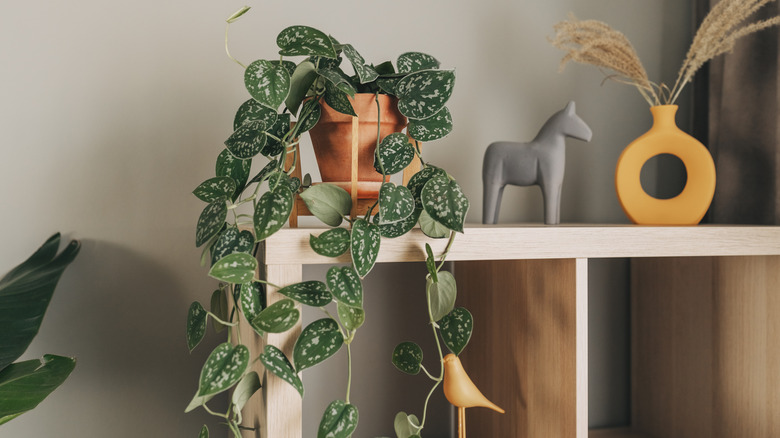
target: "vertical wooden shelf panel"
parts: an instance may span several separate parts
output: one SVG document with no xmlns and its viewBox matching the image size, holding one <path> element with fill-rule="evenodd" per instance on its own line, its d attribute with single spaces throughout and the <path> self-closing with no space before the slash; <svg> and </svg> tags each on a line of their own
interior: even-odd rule
<svg viewBox="0 0 780 438">
<path fill-rule="evenodd" d="M 583 259 L 557 259 L 552 260 L 517 260 L 458 262 L 455 267 L 459 291 L 459 302 L 477 316 L 471 342 L 462 355 L 464 366 L 474 382 L 486 396 L 508 412 L 504 416 L 483 408 L 466 409 L 468 430 L 479 431 L 479 436 L 528 438 L 537 437 L 587 437 L 587 290 L 587 261 Z M 578 334 L 578 328 L 586 330 Z"/>
</svg>

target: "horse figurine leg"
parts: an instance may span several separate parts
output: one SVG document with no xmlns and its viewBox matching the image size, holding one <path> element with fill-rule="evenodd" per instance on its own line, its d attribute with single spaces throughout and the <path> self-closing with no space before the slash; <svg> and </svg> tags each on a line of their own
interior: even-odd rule
<svg viewBox="0 0 780 438">
<path fill-rule="evenodd" d="M 502 196 L 505 186 L 505 185 L 490 181 L 483 181 L 483 207 L 482 224 L 496 224 L 498 218 Z"/>
<path fill-rule="evenodd" d="M 556 225 L 560 223 L 560 208 L 562 183 L 554 184 L 547 184 L 541 184 L 544 203 L 544 222 L 548 225 Z"/>
</svg>

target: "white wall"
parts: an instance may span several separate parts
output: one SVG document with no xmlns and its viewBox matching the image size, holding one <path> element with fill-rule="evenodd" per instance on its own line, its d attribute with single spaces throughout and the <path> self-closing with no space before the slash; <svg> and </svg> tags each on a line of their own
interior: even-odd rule
<svg viewBox="0 0 780 438">
<path fill-rule="evenodd" d="M 0 428 L 0 437 L 196 436 L 205 416 L 181 413 L 193 393 L 208 346 L 188 355 L 183 334 L 187 307 L 193 299 L 207 300 L 214 286 L 198 263 L 199 251 L 194 248 L 194 224 L 203 205 L 189 193 L 197 184 L 213 174 L 214 160 L 230 130 L 235 109 L 246 98 L 240 69 L 226 59 L 223 49 L 224 19 L 244 3 L 236 1 L 138 1 L 106 4 L 95 0 L 55 1 L 4 0 L 0 5 L 0 176 L 2 245 L 0 271 L 11 269 L 56 229 L 83 241 L 83 252 L 62 280 L 40 334 L 27 356 L 51 353 L 78 355 L 78 365 L 71 378 L 39 408 Z M 652 77 L 671 81 L 688 40 L 688 2 L 627 0 L 549 1 L 356 0 L 304 1 L 264 0 L 231 29 L 233 54 L 244 61 L 273 56 L 276 33 L 288 24 L 310 24 L 354 45 L 369 61 L 380 61 L 410 50 L 429 52 L 457 71 L 457 85 L 451 104 L 456 128 L 451 137 L 425 147 L 429 161 L 447 168 L 464 187 L 473 204 L 468 220 L 481 221 L 481 160 L 484 149 L 492 140 L 529 140 L 548 116 L 572 99 L 595 133 L 591 144 L 570 141 L 562 216 L 564 222 L 625 222 L 612 187 L 614 165 L 623 146 L 650 126 L 646 104 L 633 89 L 612 83 L 599 86 L 603 76 L 593 68 L 573 66 L 557 74 L 560 53 L 547 43 L 553 24 L 572 11 L 581 18 L 600 18 L 623 30 L 635 44 Z M 626 362 L 625 277 L 622 261 L 601 267 L 605 280 L 592 284 L 591 307 L 591 424 L 619 423 L 627 419 L 625 379 Z M 536 189 L 506 189 L 500 222 L 541 221 L 541 197 Z M 400 271 L 422 276 L 420 267 L 382 268 L 371 281 L 376 310 L 411 294 L 414 289 L 391 286 Z M 395 406 L 404 402 L 419 410 L 421 398 L 405 399 L 402 393 L 388 395 L 387 412 L 371 414 L 362 433 L 390 433 Z M 360 335 L 369 338 L 385 333 L 385 325 L 371 323 Z M 431 430 L 444 435 L 449 419 L 445 410 Z M 369 377 L 358 388 L 365 400 L 373 394 Z"/>
</svg>

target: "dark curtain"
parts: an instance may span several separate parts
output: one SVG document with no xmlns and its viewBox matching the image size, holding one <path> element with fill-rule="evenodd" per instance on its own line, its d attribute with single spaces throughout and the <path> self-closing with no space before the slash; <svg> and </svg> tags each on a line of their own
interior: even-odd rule
<svg viewBox="0 0 780 438">
<path fill-rule="evenodd" d="M 710 148 L 716 165 L 717 177 L 716 192 L 706 221 L 721 224 L 780 224 L 780 133 L 778 129 L 778 82 L 780 78 L 778 67 L 778 29 L 773 27 L 739 40 L 733 52 L 714 59 L 699 73 L 693 86 L 694 102 L 694 135 Z M 696 27 L 717 0 L 694 0 Z M 753 20 L 780 15 L 780 7 L 773 1 L 762 9 Z"/>
</svg>

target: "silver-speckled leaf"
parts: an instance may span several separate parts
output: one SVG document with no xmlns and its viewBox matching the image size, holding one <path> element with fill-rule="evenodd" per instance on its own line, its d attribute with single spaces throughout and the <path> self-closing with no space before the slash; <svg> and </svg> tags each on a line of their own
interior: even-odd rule
<svg viewBox="0 0 780 438">
<path fill-rule="evenodd" d="M 376 261 L 379 251 L 381 240 L 380 232 L 377 225 L 370 223 L 364 219 L 360 218 L 353 223 L 350 245 L 352 255 L 353 265 L 356 271 L 361 278 L 365 277 L 373 267 Z"/>
<path fill-rule="evenodd" d="M 454 307 L 457 294 L 457 288 L 454 276 L 449 271 L 440 271 L 438 274 L 438 282 L 434 282 L 432 278 L 428 277 L 426 284 L 426 288 L 428 296 L 430 310 L 433 321 L 438 321 L 451 312 Z"/>
<path fill-rule="evenodd" d="M 328 290 L 326 284 L 320 281 L 306 281 L 286 286 L 278 291 L 280 294 L 306 305 L 316 307 L 321 307 L 330 303 L 333 298 L 331 294 Z"/>
<path fill-rule="evenodd" d="M 274 171 L 278 168 L 278 161 L 274 159 L 268 162 L 248 184 L 258 183 L 262 182 Z"/>
<path fill-rule="evenodd" d="M 285 101 L 285 105 L 292 114 L 298 114 L 298 110 L 318 76 L 316 72 L 315 66 L 310 60 L 305 60 L 296 67 L 291 76 L 291 84 L 290 93 Z"/>
<path fill-rule="evenodd" d="M 418 222 L 422 209 L 417 207 L 410 216 L 401 221 L 389 224 L 378 224 L 381 236 L 387 238 L 395 238 L 404 235 L 413 229 Z"/>
<path fill-rule="evenodd" d="M 447 172 L 440 168 L 435 166 L 428 165 L 411 177 L 406 185 L 412 193 L 416 201 L 419 201 L 423 188 L 428 181 L 437 176 L 447 177 Z M 422 203 L 421 201 L 418 207 L 422 209 Z"/>
<path fill-rule="evenodd" d="M 329 36 L 318 30 L 307 26 L 297 25 L 288 27 L 281 31 L 277 38 L 277 44 L 280 49 L 279 54 L 283 56 L 322 56 L 328 58 L 336 58 L 337 54 L 333 42 Z"/>
<path fill-rule="evenodd" d="M 188 311 L 186 337 L 189 350 L 192 352 L 197 345 L 201 342 L 205 335 L 207 320 L 207 313 L 201 304 L 197 301 L 192 303 Z"/>
<path fill-rule="evenodd" d="M 312 249 L 318 254 L 328 257 L 337 257 L 343 254 L 349 249 L 350 239 L 350 233 L 348 229 L 344 228 L 333 228 L 322 233 L 318 236 L 310 235 L 310 239 L 309 242 Z"/>
<path fill-rule="evenodd" d="M 469 207 L 469 202 L 459 185 L 455 181 L 443 176 L 437 176 L 426 183 L 421 194 L 421 198 L 425 211 L 435 220 L 453 231 L 463 232 L 463 228 L 465 220 Z"/>
<path fill-rule="evenodd" d="M 470 312 L 466 309 L 462 307 L 454 308 L 449 314 L 442 318 L 439 324 L 443 341 L 450 351 L 456 355 L 460 354 L 468 343 L 472 334 L 473 328 L 473 318 Z"/>
<path fill-rule="evenodd" d="M 214 291 L 212 294 L 210 302 L 210 312 L 222 321 L 227 321 L 229 317 L 228 298 L 225 290 L 221 288 Z M 213 319 L 212 322 L 215 332 L 220 333 L 228 327 L 215 319 Z"/>
<path fill-rule="evenodd" d="M 338 67 L 334 69 L 317 69 L 317 73 L 328 81 L 340 91 L 352 97 L 354 97 L 356 90 L 347 77 Z"/>
<path fill-rule="evenodd" d="M 265 289 L 261 283 L 254 282 L 245 283 L 238 286 L 240 309 L 247 321 L 251 321 L 259 315 L 265 307 L 266 298 L 265 297 Z"/>
<path fill-rule="evenodd" d="M 340 113 L 352 116 L 357 116 L 347 95 L 328 81 L 325 81 L 325 87 L 324 100 L 331 108 Z"/>
<path fill-rule="evenodd" d="M 254 214 L 254 220 L 255 238 L 258 242 L 264 240 L 284 226 L 291 213 L 293 205 L 293 195 L 287 186 L 279 186 L 274 190 L 264 193 L 258 201 Z"/>
<path fill-rule="evenodd" d="M 417 375 L 420 371 L 423 358 L 423 351 L 415 342 L 402 342 L 395 347 L 392 357 L 392 362 L 398 370 L 411 375 Z"/>
<path fill-rule="evenodd" d="M 313 215 L 326 224 L 332 227 L 336 227 L 341 224 L 343 217 L 349 214 L 352 206 L 351 197 L 347 191 L 335 185 L 326 183 L 313 185 L 313 186 L 302 192 L 300 196 L 304 201 L 308 209 Z"/>
<path fill-rule="evenodd" d="M 409 120 L 408 131 L 409 135 L 414 139 L 421 142 L 428 142 L 440 139 L 445 137 L 453 130 L 453 123 L 451 113 L 446 106 L 433 116 L 423 120 Z"/>
<path fill-rule="evenodd" d="M 402 133 L 392 133 L 383 138 L 379 146 L 379 157 L 374 156 L 374 168 L 381 174 L 383 165 L 385 175 L 392 175 L 403 170 L 411 163 L 415 156 L 413 147 L 409 142 L 408 137 Z M 378 159 L 381 160 L 382 165 L 381 167 Z"/>
<path fill-rule="evenodd" d="M 254 99 L 247 99 L 239 108 L 234 118 L 233 129 L 236 130 L 245 122 L 251 120 L 259 121 L 263 123 L 263 126 L 271 126 L 276 122 L 278 114 L 275 110 L 262 105 Z"/>
<path fill-rule="evenodd" d="M 289 93 L 291 85 L 291 80 L 290 75 L 287 69 L 284 65 L 265 60 L 257 60 L 249 65 L 246 69 L 244 75 L 244 81 L 246 88 L 251 96 L 261 104 L 275 111 L 276 111 L 285 100 Z"/>
<path fill-rule="evenodd" d="M 321 106 L 318 100 L 314 99 L 309 99 L 303 103 L 303 106 L 301 112 L 301 118 L 298 122 L 298 133 L 302 134 L 308 131 L 318 123 L 321 115 Z"/>
<path fill-rule="evenodd" d="M 216 176 L 232 178 L 236 183 L 236 192 L 232 195 L 232 200 L 237 199 L 240 193 L 244 188 L 251 172 L 251 160 L 239 159 L 234 156 L 228 149 L 221 151 L 217 159 L 216 166 Z"/>
<path fill-rule="evenodd" d="M 399 77 L 382 77 L 378 78 L 376 83 L 381 90 L 390 95 L 396 96 L 397 95 L 395 87 L 401 78 Z"/>
<path fill-rule="evenodd" d="M 261 152 L 266 144 L 267 137 L 264 131 L 266 129 L 261 121 L 253 120 L 249 120 L 240 126 L 224 143 L 227 148 L 236 158 L 243 159 L 248 159 L 252 158 Z"/>
<path fill-rule="evenodd" d="M 398 71 L 401 73 L 409 73 L 423 70 L 434 69 L 438 69 L 440 65 L 439 61 L 432 56 L 421 52 L 407 52 L 400 55 L 397 60 Z"/>
<path fill-rule="evenodd" d="M 250 353 L 247 347 L 241 344 L 234 346 L 229 343 L 223 343 L 216 347 L 209 356 L 201 371 L 197 396 L 202 397 L 219 393 L 228 389 L 238 382 L 245 372 L 248 366 Z"/>
<path fill-rule="evenodd" d="M 450 232 L 448 228 L 436 221 L 423 209 L 420 214 L 419 221 L 422 232 L 427 236 L 433 238 L 443 238 L 448 236 Z"/>
<path fill-rule="evenodd" d="M 217 201 L 225 201 L 231 198 L 236 189 L 236 183 L 232 178 L 226 177 L 215 177 L 207 180 L 200 184 L 193 192 L 196 197 L 201 200 L 209 203 Z"/>
<path fill-rule="evenodd" d="M 254 237 L 250 231 L 244 230 L 240 232 L 236 227 L 228 227 L 220 233 L 220 236 L 211 249 L 211 261 L 212 265 L 217 261 L 227 255 L 235 253 L 251 253 L 254 246 Z"/>
<path fill-rule="evenodd" d="M 318 429 L 317 438 L 347 438 L 351 437 L 358 424 L 358 409 L 354 405 L 348 404 L 340 400 L 337 400 L 330 403 L 323 415 Z"/>
<path fill-rule="evenodd" d="M 242 253 L 233 253 L 222 258 L 213 265 L 209 272 L 209 276 L 221 281 L 228 283 L 237 284 L 246 283 L 252 280 L 258 265 L 255 257 L 250 254 Z"/>
<path fill-rule="evenodd" d="M 362 308 L 363 302 L 363 290 L 361 281 L 354 269 L 350 266 L 341 267 L 335 266 L 329 269 L 326 276 L 327 285 L 336 300 L 348 306 Z"/>
<path fill-rule="evenodd" d="M 294 346 L 293 353 L 294 362 L 296 370 L 300 372 L 317 364 L 332 356 L 341 348 L 344 340 L 337 322 L 330 318 L 323 318 L 313 322 L 303 329 L 301 334 L 296 342 Z"/>
<path fill-rule="evenodd" d="M 290 76 L 293 74 L 297 66 L 294 62 L 286 60 L 278 61 L 280 60 L 274 60 L 276 61 L 272 61 L 272 63 L 280 65 L 285 68 Z"/>
<path fill-rule="evenodd" d="M 248 401 L 261 387 L 259 376 L 255 371 L 251 371 L 242 378 L 236 386 L 231 399 L 235 411 L 241 411 Z"/>
<path fill-rule="evenodd" d="M 262 331 L 270 333 L 281 333 L 286 331 L 293 327 L 300 320 L 300 311 L 295 306 L 295 302 L 290 299 L 282 299 L 264 309 L 251 321 L 251 325 Z"/>
<path fill-rule="evenodd" d="M 269 158 L 269 159 L 285 152 L 284 145 L 281 140 L 286 136 L 291 129 L 290 114 L 285 113 L 283 114 L 279 114 L 277 120 L 270 128 L 266 127 L 265 132 L 268 134 L 265 146 L 261 149 L 261 154 Z"/>
<path fill-rule="evenodd" d="M 454 70 L 423 70 L 409 74 L 396 84 L 396 92 L 399 99 L 398 109 L 406 117 L 419 120 L 426 119 L 434 115 L 444 107 L 452 94 L 455 80 Z"/>
<path fill-rule="evenodd" d="M 380 225 L 394 223 L 401 221 L 409 217 L 415 211 L 415 202 L 412 194 L 406 186 L 397 186 L 392 183 L 386 183 L 381 186 L 378 198 L 379 204 Z"/>
<path fill-rule="evenodd" d="M 281 350 L 271 344 L 264 347 L 264 351 L 260 356 L 261 361 L 267 370 L 288 383 L 294 387 L 303 398 L 304 392 L 304 388 L 301 380 L 295 371 L 291 363 Z"/>
<path fill-rule="evenodd" d="M 337 310 L 339 319 L 344 327 L 348 330 L 356 330 L 362 326 L 365 321 L 365 311 L 361 308 L 352 307 L 339 302 L 337 304 Z"/>
<path fill-rule="evenodd" d="M 196 248 L 201 246 L 219 233 L 224 225 L 228 210 L 225 201 L 215 201 L 204 208 L 199 218 L 196 229 Z"/>
<path fill-rule="evenodd" d="M 203 425 L 198 437 L 199 438 L 209 438 L 209 431 L 207 426 L 205 425 Z"/>
<path fill-rule="evenodd" d="M 343 52 L 352 65 L 359 79 L 359 83 L 363 84 L 375 80 L 380 75 L 371 67 L 365 64 L 365 60 L 352 45 L 348 44 L 343 46 Z"/>
</svg>

